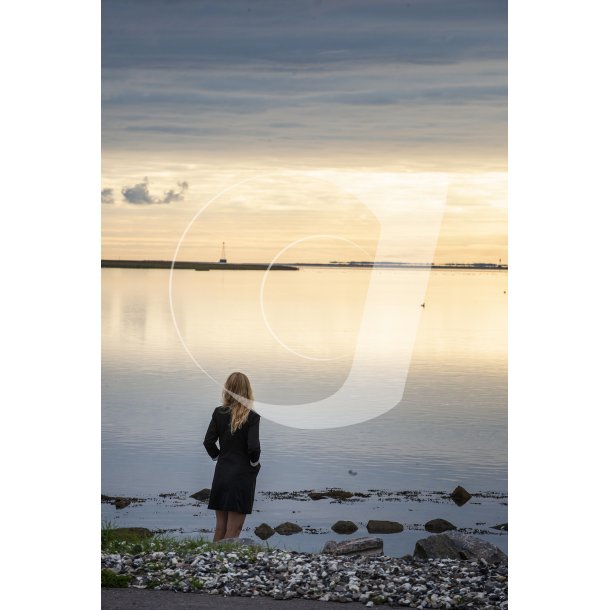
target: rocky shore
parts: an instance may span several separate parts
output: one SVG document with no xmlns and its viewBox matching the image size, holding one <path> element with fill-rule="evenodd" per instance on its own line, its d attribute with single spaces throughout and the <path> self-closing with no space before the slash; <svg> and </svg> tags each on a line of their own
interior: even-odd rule
<svg viewBox="0 0 610 610">
<path fill-rule="evenodd" d="M 182 553 L 172 552 L 155 552 L 130 555 L 102 553 L 102 567 L 125 579 L 133 587 L 216 594 L 227 596 L 266 596 L 276 599 L 302 598 L 336 602 L 357 601 L 370 607 L 382 604 L 393 606 L 428 608 L 507 608 L 507 568 L 505 562 L 492 564 L 483 559 L 468 561 L 447 559 L 418 561 L 410 558 L 393 558 L 385 556 L 363 556 L 347 557 L 324 554 L 307 554 L 274 550 L 265 552 L 246 547 L 236 550 L 213 550 Z"/>
<path fill-rule="evenodd" d="M 367 606 L 384 605 L 417 608 L 507 608 L 508 557 L 494 542 L 506 536 L 508 525 L 497 521 L 482 522 L 493 513 L 480 511 L 481 502 L 493 507 L 505 505 L 506 495 L 492 493 L 470 493 L 458 486 L 453 492 L 383 491 L 351 492 L 335 488 L 286 492 L 263 492 L 261 505 L 272 526 L 262 520 L 248 529 L 256 539 L 242 538 L 214 543 L 200 533 L 198 538 L 174 537 L 170 529 L 116 528 L 110 521 L 102 533 L 102 586 L 116 586 L 220 595 L 288 599 L 299 598 L 324 601 L 359 602 Z M 205 503 L 210 490 L 203 489 L 197 493 L 178 492 L 161 494 L 156 504 L 170 502 L 172 521 L 178 509 L 194 506 L 186 498 Z M 118 516 L 132 510 L 141 511 L 149 501 L 142 498 L 102 496 L 102 504 L 113 505 Z M 393 512 L 401 521 L 379 519 L 383 502 L 409 502 L 426 519 L 403 518 L 413 510 L 409 507 Z M 441 511 L 465 525 L 458 512 L 465 510 L 464 505 L 475 505 L 470 527 L 458 527 L 449 520 L 433 514 Z M 275 547 L 284 540 L 309 537 L 308 551 Z M 300 502 L 312 502 L 306 521 L 298 519 Z M 320 513 L 316 529 L 310 526 L 314 508 L 329 506 Z M 280 508 L 272 509 L 264 502 L 288 501 L 290 509 Z M 364 513 L 373 517 L 360 521 L 357 516 L 366 502 Z M 288 512 L 302 524 L 284 519 Z M 358 503 L 358 513 L 347 508 Z M 452 512 L 445 509 L 449 504 L 456 507 Z M 308 536 L 323 531 L 323 536 Z M 151 520 L 160 519 L 156 512 Z M 212 532 L 200 529 L 194 532 Z"/>
</svg>

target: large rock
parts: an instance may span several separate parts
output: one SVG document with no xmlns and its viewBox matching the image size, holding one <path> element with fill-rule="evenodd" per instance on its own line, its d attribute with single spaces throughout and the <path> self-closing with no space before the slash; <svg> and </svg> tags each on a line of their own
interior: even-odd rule
<svg viewBox="0 0 610 610">
<path fill-rule="evenodd" d="M 312 491 L 308 493 L 308 496 L 313 500 L 319 500 L 323 499 L 327 497 L 324 493 Z"/>
<path fill-rule="evenodd" d="M 428 521 L 425 525 L 426 531 L 433 533 L 441 533 L 446 531 L 453 530 L 457 529 L 455 525 L 443 519 L 438 518 Z"/>
<path fill-rule="evenodd" d="M 117 509 L 121 509 L 125 508 L 131 504 L 131 498 L 117 497 L 114 502 L 114 504 Z"/>
<path fill-rule="evenodd" d="M 507 563 L 507 555 L 494 545 L 475 536 L 454 531 L 450 531 L 442 534 L 430 536 L 416 542 L 413 556 L 422 559 L 441 559 L 445 558 L 452 559 L 472 560 L 483 559 L 489 563 Z"/>
<path fill-rule="evenodd" d="M 195 493 L 190 496 L 190 497 L 202 502 L 205 502 L 209 500 L 211 490 L 207 488 L 205 488 Z"/>
<path fill-rule="evenodd" d="M 347 520 L 340 520 L 331 526 L 331 529 L 335 532 L 341 534 L 350 534 L 358 530 L 358 526 L 354 522 Z"/>
<path fill-rule="evenodd" d="M 502 531 L 508 531 L 508 523 L 504 523 L 502 524 L 498 524 L 491 527 L 493 529 L 494 529 Z"/>
<path fill-rule="evenodd" d="M 275 530 L 271 526 L 266 523 L 263 523 L 255 528 L 254 532 L 256 536 L 263 540 L 267 539 L 275 534 Z"/>
<path fill-rule="evenodd" d="M 290 522 L 285 522 L 274 528 L 276 532 L 281 535 L 291 535 L 302 531 L 302 527 L 297 524 Z"/>
<path fill-rule="evenodd" d="M 323 548 L 321 554 L 342 555 L 383 555 L 383 543 L 382 538 L 370 537 L 359 538 L 341 541 L 328 541 Z"/>
<path fill-rule="evenodd" d="M 461 486 L 457 486 L 450 495 L 450 497 L 458 506 L 462 506 L 470 500 L 472 496 L 467 490 Z"/>
<path fill-rule="evenodd" d="M 398 533 L 404 531 L 404 526 L 400 523 L 392 521 L 380 520 L 369 520 L 366 527 L 369 533 Z"/>
</svg>

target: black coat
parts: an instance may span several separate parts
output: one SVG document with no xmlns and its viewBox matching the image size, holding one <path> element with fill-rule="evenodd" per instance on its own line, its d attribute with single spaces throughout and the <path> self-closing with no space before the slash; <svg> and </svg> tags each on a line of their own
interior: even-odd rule
<svg viewBox="0 0 610 610">
<path fill-rule="evenodd" d="M 261 452 L 259 438 L 259 429 L 260 415 L 253 411 L 249 412 L 246 422 L 232 435 L 230 428 L 230 409 L 222 406 L 214 410 L 203 444 L 210 457 L 217 461 L 209 499 L 208 508 L 214 510 L 230 511 L 248 514 L 252 513 L 257 475 L 260 469 L 259 457 Z M 220 450 L 215 444 L 219 440 Z"/>
</svg>

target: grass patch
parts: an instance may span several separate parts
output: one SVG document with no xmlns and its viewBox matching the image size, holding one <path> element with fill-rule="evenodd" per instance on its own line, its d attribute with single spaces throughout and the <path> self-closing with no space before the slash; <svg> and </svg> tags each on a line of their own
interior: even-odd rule
<svg viewBox="0 0 610 610">
<path fill-rule="evenodd" d="M 371 598 L 370 599 L 373 603 L 375 605 L 383 605 L 387 600 L 388 599 L 384 596 L 382 595 L 378 595 Z"/>
<path fill-rule="evenodd" d="M 145 528 L 114 528 L 111 524 L 107 523 L 102 527 L 101 536 L 102 550 L 110 546 L 114 543 L 127 543 L 136 545 L 153 536 L 151 532 Z"/>
<path fill-rule="evenodd" d="M 117 573 L 110 569 L 101 569 L 101 586 L 108 588 L 124 588 L 128 587 L 133 577 L 129 575 L 121 575 Z"/>
<path fill-rule="evenodd" d="M 254 562 L 258 553 L 270 550 L 269 544 L 265 546 L 259 545 L 252 547 L 234 543 L 214 543 L 204 537 L 178 539 L 172 538 L 165 534 L 151 536 L 143 533 L 143 528 L 115 528 L 109 523 L 104 523 L 101 532 L 101 548 L 103 552 L 124 555 L 138 555 L 142 553 L 161 552 L 174 552 L 180 555 L 190 555 L 208 551 L 236 552 L 239 559 Z"/>
</svg>

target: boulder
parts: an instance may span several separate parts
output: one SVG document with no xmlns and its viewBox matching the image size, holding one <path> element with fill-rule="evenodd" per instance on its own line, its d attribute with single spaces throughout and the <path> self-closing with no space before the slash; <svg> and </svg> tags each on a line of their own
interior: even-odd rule
<svg viewBox="0 0 610 610">
<path fill-rule="evenodd" d="M 266 523 L 263 523 L 255 528 L 254 532 L 256 536 L 263 540 L 265 540 L 275 534 L 275 530 L 271 526 Z"/>
<path fill-rule="evenodd" d="M 277 533 L 281 535 L 291 535 L 302 531 L 302 527 L 297 524 L 290 522 L 285 522 L 274 528 Z"/>
<path fill-rule="evenodd" d="M 130 505 L 131 503 L 131 499 L 127 498 L 119 497 L 117 497 L 114 502 L 115 507 L 118 509 L 122 509 Z"/>
<path fill-rule="evenodd" d="M 312 491 L 308 493 L 308 496 L 313 500 L 319 500 L 327 497 L 324 493 Z"/>
<path fill-rule="evenodd" d="M 203 489 L 195 493 L 190 496 L 190 497 L 202 502 L 205 502 L 209 500 L 210 494 L 210 489 L 206 488 Z"/>
<path fill-rule="evenodd" d="M 398 533 L 404 531 L 404 526 L 400 523 L 392 521 L 380 520 L 369 520 L 366 527 L 369 533 Z"/>
<path fill-rule="evenodd" d="M 443 519 L 438 518 L 428 521 L 425 525 L 426 531 L 433 533 L 441 533 L 449 530 L 453 530 L 457 529 L 455 525 Z"/>
<path fill-rule="evenodd" d="M 339 520 L 330 527 L 335 533 L 344 534 L 350 534 L 358 530 L 358 526 L 352 521 Z"/>
<path fill-rule="evenodd" d="M 450 559 L 475 560 L 482 559 L 490 563 L 507 563 L 507 555 L 494 545 L 475 536 L 454 531 L 450 531 L 442 534 L 433 535 L 416 542 L 413 556 L 420 559 L 441 559 L 446 558 Z"/>
<path fill-rule="evenodd" d="M 341 541 L 328 541 L 324 546 L 321 552 L 322 554 L 339 555 L 383 555 L 383 542 L 381 538 L 371 537 L 363 537 Z"/>
<path fill-rule="evenodd" d="M 450 495 L 450 498 L 459 506 L 461 506 L 468 502 L 471 499 L 472 495 L 461 486 L 457 486 Z"/>
<path fill-rule="evenodd" d="M 491 527 L 491 529 L 494 529 L 502 531 L 508 531 L 508 523 L 504 523 L 502 524 L 498 524 Z"/>
</svg>

